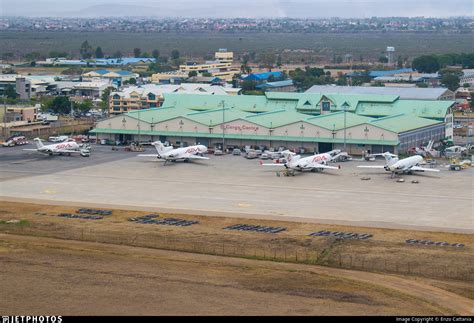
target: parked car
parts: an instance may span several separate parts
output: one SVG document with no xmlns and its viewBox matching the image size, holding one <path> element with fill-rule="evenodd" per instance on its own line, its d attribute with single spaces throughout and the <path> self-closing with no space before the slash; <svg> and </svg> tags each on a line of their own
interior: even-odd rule
<svg viewBox="0 0 474 323">
<path fill-rule="evenodd" d="M 241 155 L 241 150 L 237 148 L 235 148 L 234 150 L 233 148 L 232 155 L 236 155 L 237 156 Z"/>
</svg>

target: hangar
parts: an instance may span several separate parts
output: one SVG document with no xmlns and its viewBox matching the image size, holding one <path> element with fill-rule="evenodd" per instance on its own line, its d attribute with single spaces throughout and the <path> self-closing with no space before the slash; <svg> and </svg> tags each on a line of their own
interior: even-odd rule
<svg viewBox="0 0 474 323">
<path fill-rule="evenodd" d="M 98 122 L 92 133 L 97 134 L 98 139 L 110 139 L 123 142 L 132 141 L 167 141 L 176 145 L 187 145 L 199 143 L 212 147 L 261 146 L 277 148 L 281 146 L 313 152 L 322 152 L 334 149 L 343 149 L 345 143 L 347 151 L 352 154 L 359 154 L 366 149 L 374 153 L 388 151 L 399 153 L 425 143 L 431 139 L 440 140 L 452 133 L 452 108 L 455 101 L 404 100 L 395 95 L 352 95 L 341 94 L 268 92 L 264 95 L 255 96 L 251 95 L 231 96 L 219 95 L 205 96 L 194 94 L 175 93 L 165 94 L 163 106 L 159 108 L 133 111 L 106 119 Z"/>
</svg>

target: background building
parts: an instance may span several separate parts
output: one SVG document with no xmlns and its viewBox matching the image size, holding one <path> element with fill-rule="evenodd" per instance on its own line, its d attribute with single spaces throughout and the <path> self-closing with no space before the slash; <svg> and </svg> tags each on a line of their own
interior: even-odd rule
<svg viewBox="0 0 474 323">
<path fill-rule="evenodd" d="M 165 93 L 197 93 L 201 95 L 234 95 L 239 93 L 240 89 L 230 88 L 219 86 L 214 86 L 209 84 L 191 83 L 185 83 L 177 85 L 165 85 L 149 84 L 141 86 L 130 86 L 118 91 L 110 93 L 109 98 L 109 114 L 118 114 L 134 110 L 156 108 L 162 106 Z"/>
</svg>

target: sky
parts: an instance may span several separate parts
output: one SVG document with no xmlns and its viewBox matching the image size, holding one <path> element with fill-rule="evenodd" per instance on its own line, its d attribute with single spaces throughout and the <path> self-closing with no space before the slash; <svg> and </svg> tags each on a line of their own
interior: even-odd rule
<svg viewBox="0 0 474 323">
<path fill-rule="evenodd" d="M 0 0 L 0 16 L 59 17 L 141 16 L 166 17 L 174 17 L 249 18 L 269 17 L 274 18 L 325 18 L 330 17 L 353 18 L 381 17 L 394 16 L 413 17 L 418 16 L 431 17 L 474 16 L 474 0 L 232 0 L 228 1 L 220 0 L 113 0 Z"/>
</svg>

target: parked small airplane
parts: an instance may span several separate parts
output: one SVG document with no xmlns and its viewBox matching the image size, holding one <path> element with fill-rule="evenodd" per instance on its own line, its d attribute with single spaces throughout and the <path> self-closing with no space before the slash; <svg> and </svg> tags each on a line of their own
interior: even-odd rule
<svg viewBox="0 0 474 323">
<path fill-rule="evenodd" d="M 87 148 L 81 148 L 76 142 L 72 141 L 48 145 L 44 145 L 39 137 L 34 139 L 37 149 L 22 149 L 28 151 L 36 151 L 42 153 L 47 154 L 51 156 L 55 154 L 64 155 L 69 155 L 74 153 L 78 153 L 84 157 L 90 157 L 90 148 L 86 147 Z"/>
<path fill-rule="evenodd" d="M 169 161 L 175 161 L 182 160 L 186 162 L 193 159 L 208 160 L 209 158 L 201 156 L 207 152 L 207 147 L 203 145 L 198 145 L 174 149 L 171 145 L 170 147 L 166 147 L 159 141 L 151 143 L 157 149 L 157 154 L 141 154 L 137 157 L 153 157 L 165 160 L 165 164 Z"/>
<path fill-rule="evenodd" d="M 341 152 L 339 150 L 328 153 L 317 154 L 309 157 L 302 158 L 301 156 L 291 152 L 287 150 L 280 153 L 286 158 L 286 162 L 282 163 L 275 163 L 267 164 L 260 162 L 261 166 L 268 166 L 285 167 L 285 170 L 283 170 L 283 174 L 286 176 L 294 175 L 296 171 L 301 171 L 308 170 L 313 172 L 320 171 L 327 169 L 340 169 L 340 167 L 328 166 L 327 163 L 331 161 L 333 157 L 339 154 Z M 277 171 L 277 175 L 281 174 Z"/>
<path fill-rule="evenodd" d="M 414 148 L 414 153 L 423 157 L 439 157 L 439 151 L 433 148 L 434 140 L 430 140 L 427 146 L 426 147 L 422 146 L 421 148 L 417 147 Z"/>
<path fill-rule="evenodd" d="M 383 156 L 386 161 L 386 165 L 382 166 L 383 165 L 375 166 L 377 165 L 369 166 L 356 166 L 360 168 L 365 168 L 384 169 L 391 172 L 392 177 L 396 174 L 409 174 L 415 171 L 423 172 L 426 171 L 435 172 L 439 172 L 439 169 L 428 168 L 424 168 L 419 166 L 423 161 L 423 157 L 418 155 L 413 156 L 406 158 L 400 160 L 397 155 L 387 152 L 382 154 L 373 154 L 373 156 Z"/>
</svg>

